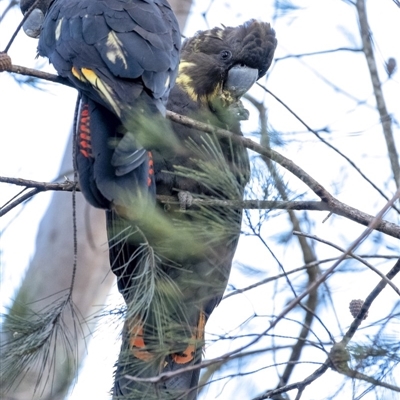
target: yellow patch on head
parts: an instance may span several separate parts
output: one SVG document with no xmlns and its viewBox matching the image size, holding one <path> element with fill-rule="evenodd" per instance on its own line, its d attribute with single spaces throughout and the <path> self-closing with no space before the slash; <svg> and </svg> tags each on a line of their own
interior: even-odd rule
<svg viewBox="0 0 400 400">
<path fill-rule="evenodd" d="M 213 91 L 207 95 L 202 96 L 198 99 L 202 102 L 212 102 L 217 99 L 221 100 L 223 96 L 222 87 L 222 83 L 218 83 L 215 87 Z"/>
<path fill-rule="evenodd" d="M 195 63 L 186 61 L 181 61 L 179 65 L 179 76 L 182 73 L 184 73 L 184 70 L 190 67 L 195 67 L 196 65 Z"/>
<path fill-rule="evenodd" d="M 199 100 L 198 99 L 198 96 L 193 87 L 191 84 L 192 83 L 192 79 L 186 74 L 180 74 L 176 80 L 176 85 L 180 86 L 185 92 L 187 92 L 191 99 L 195 101 Z"/>
<path fill-rule="evenodd" d="M 195 91 L 192 84 L 192 79 L 186 72 L 186 71 L 189 67 L 193 67 L 197 66 L 193 63 L 185 61 L 181 61 L 180 65 L 179 66 L 179 71 L 178 76 L 176 80 L 176 84 L 189 94 L 190 98 L 191 98 L 195 101 L 199 100 L 198 99 L 198 96 Z"/>
</svg>

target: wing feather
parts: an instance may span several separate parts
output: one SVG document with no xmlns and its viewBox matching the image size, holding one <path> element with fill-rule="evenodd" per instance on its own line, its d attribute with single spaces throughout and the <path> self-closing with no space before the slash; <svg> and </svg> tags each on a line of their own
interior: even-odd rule
<svg viewBox="0 0 400 400">
<path fill-rule="evenodd" d="M 82 82 L 78 82 L 71 72 L 72 68 L 86 68 L 94 71 L 112 88 L 117 87 L 125 92 L 118 97 L 124 98 L 130 108 L 138 99 L 136 90 L 130 99 L 129 94 L 132 88 L 132 81 L 139 86 L 143 86 L 158 99 L 167 99 L 171 84 L 175 79 L 179 60 L 180 37 L 178 24 L 167 2 L 163 0 L 134 0 L 130 1 L 118 0 L 97 1 L 85 0 L 56 0 L 51 7 L 45 21 L 38 48 L 39 54 L 47 56 L 61 75 L 68 78 L 89 96 L 93 93 L 94 99 L 99 100 L 96 88 L 82 87 Z M 110 105 L 101 100 L 106 107 Z M 120 77 L 128 80 L 121 82 Z"/>
</svg>

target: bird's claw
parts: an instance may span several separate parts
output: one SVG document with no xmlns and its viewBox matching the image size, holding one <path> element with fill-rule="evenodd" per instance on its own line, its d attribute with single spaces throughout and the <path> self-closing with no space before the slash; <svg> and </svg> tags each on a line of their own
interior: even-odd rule
<svg viewBox="0 0 400 400">
<path fill-rule="evenodd" d="M 249 111 L 244 107 L 242 102 L 240 100 L 236 102 L 231 104 L 228 108 L 232 115 L 239 120 L 248 120 L 249 116 Z"/>
</svg>

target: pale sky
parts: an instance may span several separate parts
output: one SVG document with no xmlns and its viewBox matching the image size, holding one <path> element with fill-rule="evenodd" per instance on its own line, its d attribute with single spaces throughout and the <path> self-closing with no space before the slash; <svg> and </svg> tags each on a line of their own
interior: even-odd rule
<svg viewBox="0 0 400 400">
<path fill-rule="evenodd" d="M 268 88 L 289 106 L 315 130 L 329 125 L 332 135 L 320 133 L 355 161 L 369 178 L 390 194 L 394 192 L 393 183 L 386 185 L 390 172 L 378 115 L 374 110 L 375 102 L 365 59 L 361 53 L 343 52 L 276 62 L 271 69 L 267 83 Z M 16 84 L 6 72 L 0 75 L 0 115 L 0 175 L 48 182 L 56 177 L 72 122 L 76 91 L 58 85 L 46 84 L 42 91 Z M 265 99 L 270 123 L 288 143 L 277 150 L 298 164 L 341 200 L 371 214 L 375 213 L 386 203 L 339 156 L 322 144 L 279 104 L 255 86 L 250 93 L 260 100 Z M 277 58 L 290 54 L 306 53 L 341 47 L 360 47 L 357 18 L 354 9 L 343 0 L 306 0 L 293 2 L 303 8 L 273 22 L 278 39 Z M 1 228 L 7 227 L 1 241 L 2 303 L 7 304 L 34 252 L 37 227 L 52 195 L 47 193 L 35 197 L 24 209 L 20 207 L 0 220 Z M 389 113 L 394 115 L 393 131 L 400 151 L 400 72 L 387 81 L 384 63 L 390 56 L 400 61 L 400 22 L 400 9 L 390 0 L 368 0 L 368 15 L 374 38 L 378 68 Z M 112 386 L 112 368 L 119 351 L 118 332 L 102 329 L 88 347 L 89 355 L 69 400 L 93 399 L 110 400 L 108 392 Z M 253 17 L 271 22 L 273 17 L 272 1 L 258 0 L 216 0 L 207 13 L 208 26 L 200 16 L 209 6 L 209 0 L 196 0 L 184 34 L 189 36 L 199 30 L 222 24 L 235 26 Z M 258 315 L 269 315 L 279 310 L 291 297 L 287 294 L 275 300 L 274 307 L 265 286 L 251 293 L 231 297 L 216 309 L 207 326 L 208 332 L 227 333 L 256 311 Z M 244 276 L 239 267 L 233 269 L 231 283 L 238 287 L 245 286 L 265 276 L 278 274 L 276 265 L 269 271 L 272 262 L 269 253 L 253 238 L 245 237 L 241 240 L 235 260 L 263 271 L 260 276 Z M 313 233 L 346 248 L 364 228 L 343 219 L 332 218 L 323 224 L 326 213 L 311 213 Z M 335 309 L 345 311 L 351 298 L 365 298 L 377 281 L 374 273 L 366 272 L 360 285 L 360 275 L 346 275 L 346 281 L 331 278 Z M 210 387 L 201 399 L 222 399 L 245 398 L 249 391 L 254 394 L 270 388 L 267 370 L 239 385 L 222 381 Z M 287 224 L 286 218 L 277 217 L 268 221 L 263 234 L 288 269 L 301 266 L 303 261 L 295 246 L 276 246 L 279 239 L 274 233 L 282 232 L 282 224 Z M 20 33 L 10 52 L 14 64 L 35 67 L 36 41 Z M 329 371 L 303 395 L 308 400 L 323 400 L 322 393 L 332 393 L 342 379 L 338 374 Z M 385 236 L 382 243 L 367 242 L 362 248 L 365 252 L 398 253 L 398 241 Z M 387 290 L 370 311 L 370 321 L 383 317 L 382 310 L 389 311 L 397 298 Z M 0 50 L 4 47 L 20 16 L 16 8 L 0 26 Z M 207 347 L 207 357 L 211 358 L 232 349 L 236 344 L 221 341 Z M 256 110 L 247 104 L 253 118 L 242 125 L 243 131 L 249 133 L 256 131 L 258 126 Z M 285 178 L 292 190 L 311 193 L 301 182 L 286 173 Z M 315 71 L 344 91 L 361 100 L 366 100 L 366 105 L 361 105 L 318 78 Z M 17 192 L 16 188 L 1 184 L 0 199 L 1 205 Z M 320 258 L 339 255 L 336 251 L 320 244 L 316 245 Z M 307 365 L 299 368 L 305 376 L 295 374 L 293 379 L 302 379 L 319 365 Z M 342 327 L 348 326 L 352 319 L 347 310 L 339 315 Z M 339 333 L 334 321 L 328 321 L 335 335 Z M 39 62 L 47 71 L 53 71 L 42 58 Z M 349 390 L 340 400 L 353 399 Z M 276 332 L 285 332 L 287 325 L 283 324 Z M 373 392 L 364 399 L 375 399 Z M 328 318 L 329 314 L 322 311 L 320 315 Z M 285 354 L 277 362 L 285 362 Z M 112 298 L 119 297 L 115 289 Z M 306 199 L 317 199 L 309 194 Z M 269 358 L 265 365 L 274 363 Z M 0 14 L 4 6 L 0 3 Z"/>
</svg>

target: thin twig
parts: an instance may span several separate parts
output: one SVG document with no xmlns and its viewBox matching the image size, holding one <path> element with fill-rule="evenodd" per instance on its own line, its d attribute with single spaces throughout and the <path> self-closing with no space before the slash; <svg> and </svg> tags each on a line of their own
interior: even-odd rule
<svg viewBox="0 0 400 400">
<path fill-rule="evenodd" d="M 20 3 L 16 0 L 11 0 L 8 4 L 6 8 L 5 8 L 3 12 L 0 16 L 0 24 L 2 21 L 6 16 L 9 11 L 14 7 Z"/>
<path fill-rule="evenodd" d="M 6 71 L 22 75 L 34 77 L 42 79 L 48 81 L 61 84 L 69 87 L 74 88 L 74 87 L 69 80 L 57 75 L 25 67 L 17 65 L 12 65 L 11 68 L 4 70 Z"/>
<path fill-rule="evenodd" d="M 264 147 L 250 139 L 235 135 L 228 131 L 220 128 L 216 128 L 211 125 L 206 124 L 167 110 L 167 117 L 173 121 L 189 127 L 222 137 L 230 140 L 237 145 L 241 145 L 254 151 L 263 156 L 267 157 L 289 171 L 303 182 L 324 202 L 328 205 L 330 211 L 336 214 L 343 216 L 361 224 L 367 226 L 374 220 L 374 217 L 341 202 L 334 197 L 317 181 L 296 164 L 271 148 Z M 377 230 L 400 239 L 400 227 L 395 224 L 381 220 L 375 228 Z M 393 208 L 393 202 L 390 203 Z"/>
<path fill-rule="evenodd" d="M 385 280 L 387 284 L 391 286 L 394 291 L 400 296 L 400 291 L 398 287 L 386 277 L 383 273 L 366 261 L 361 257 L 356 255 L 351 252 L 348 252 L 348 256 L 357 260 L 365 265 L 374 272 L 381 277 L 381 279 Z M 303 236 L 315 240 L 333 247 L 339 251 L 345 252 L 345 250 L 333 243 L 320 238 L 315 235 L 307 234 L 302 232 L 294 231 L 293 234 L 299 236 Z"/>
<path fill-rule="evenodd" d="M 310 263 L 306 265 L 274 276 L 263 279 L 255 283 L 243 288 L 234 290 L 234 291 L 227 293 L 221 300 L 225 300 L 230 297 L 236 295 L 240 294 L 253 289 L 260 286 L 276 280 L 287 276 L 288 275 L 298 272 L 303 271 L 309 268 L 316 268 L 314 267 L 318 265 L 323 261 L 316 261 Z M 330 261 L 332 261 L 331 258 Z"/>
<path fill-rule="evenodd" d="M 306 53 L 296 54 L 291 54 L 284 56 L 276 58 L 273 60 L 276 62 L 288 59 L 295 58 L 300 58 L 310 56 L 320 55 L 324 54 L 333 53 L 344 51 L 355 52 L 359 52 L 363 50 L 359 48 L 338 47 L 340 48 L 331 49 Z"/>
<path fill-rule="evenodd" d="M 370 180 L 356 164 L 351 159 L 338 149 L 330 143 L 323 138 L 318 132 L 313 129 L 302 119 L 284 102 L 268 89 L 264 86 L 258 83 L 256 84 L 259 86 L 273 97 L 293 115 L 307 130 L 315 135 L 319 140 L 330 148 L 338 154 L 348 162 L 363 178 L 365 180 L 386 200 L 388 201 L 389 197 L 374 183 Z M 393 206 L 393 207 L 400 215 L 400 210 Z"/>
<path fill-rule="evenodd" d="M 306 304 L 302 305 L 305 311 L 302 327 L 297 340 L 293 347 L 287 364 L 280 378 L 278 386 L 282 386 L 287 384 L 294 369 L 297 361 L 299 361 L 305 341 L 310 331 L 312 323 L 316 314 L 316 309 L 318 305 L 318 287 L 307 297 Z M 308 286 L 316 279 L 319 271 L 316 255 L 306 239 L 302 237 L 298 237 L 299 244 L 303 255 L 304 262 L 309 265 L 313 265 L 315 267 L 307 268 Z M 266 109 L 263 103 L 256 100 L 250 96 L 246 98 L 256 106 L 259 112 L 261 139 L 260 143 L 264 146 L 270 148 L 270 141 L 267 126 L 267 116 Z M 284 201 L 288 201 L 289 197 L 287 193 L 287 188 L 278 172 L 274 163 L 268 157 L 261 157 L 269 170 L 274 181 L 275 186 L 280 196 Z M 301 230 L 300 222 L 296 214 L 293 210 L 287 210 L 289 217 L 294 230 Z M 288 276 L 287 278 L 289 286 L 291 286 Z M 283 266 L 279 264 L 283 271 Z"/>
<path fill-rule="evenodd" d="M 396 147 L 392 129 L 392 122 L 391 117 L 388 113 L 380 82 L 376 63 L 371 40 L 371 33 L 367 18 L 365 4 L 365 0 L 356 0 L 356 7 L 358 15 L 361 37 L 364 51 L 370 74 L 378 111 L 379 113 L 391 165 L 392 171 L 397 188 L 400 188 L 400 169 L 399 156 Z"/>
<path fill-rule="evenodd" d="M 33 3 L 25 13 L 21 21 L 13 33 L 10 39 L 3 52 L 6 53 L 7 53 L 11 46 L 15 38 L 25 22 L 29 17 L 32 12 L 38 4 L 41 1 L 39 0 L 35 0 Z"/>
<path fill-rule="evenodd" d="M 14 201 L 8 203 L 4 206 L 0 208 L 0 217 L 11 211 L 13 209 L 27 200 L 39 193 L 50 190 L 55 191 L 73 191 L 74 187 L 76 187 L 77 183 L 67 180 L 62 183 L 57 183 L 39 182 L 18 178 L 0 177 L 0 182 L 18 185 L 19 186 L 23 186 L 26 188 L 32 188 L 32 190 L 26 192 L 22 195 L 17 197 Z"/>
<path fill-rule="evenodd" d="M 376 298 L 388 284 L 388 280 L 391 281 L 400 271 L 400 258 L 386 275 L 384 280 L 383 278 L 365 300 L 361 309 L 359 313 L 349 328 L 341 342 L 345 346 L 347 345 L 354 335 L 363 320 L 369 309 L 372 303 Z"/>
<path fill-rule="evenodd" d="M 328 370 L 330 363 L 329 361 L 324 362 L 319 368 L 306 378 L 304 380 L 291 384 L 272 390 L 266 392 L 261 395 L 254 398 L 251 400 L 262 400 L 272 398 L 272 397 L 283 393 L 287 393 L 289 391 L 297 389 L 298 390 L 302 390 L 321 376 Z"/>
<path fill-rule="evenodd" d="M 352 324 L 340 343 L 344 348 L 354 335 L 364 318 L 375 298 L 380 294 L 387 284 L 387 279 L 392 280 L 397 273 L 400 272 L 400 258 L 386 276 L 386 280 L 382 279 L 366 299 L 359 314 L 354 320 Z M 327 358 L 323 365 L 306 378 L 304 380 L 278 388 L 274 390 L 266 391 L 261 395 L 252 399 L 255 400 L 262 400 L 272 398 L 272 396 L 287 392 L 295 389 L 300 390 L 304 390 L 304 388 L 317 379 L 323 374 L 333 365 L 331 359 Z M 367 376 L 351 370 L 348 374 L 343 371 L 337 371 L 353 378 L 371 381 L 371 379 L 363 379 Z M 399 388 L 395 386 L 387 384 L 382 384 L 381 386 L 386 387 L 392 390 L 399 391 Z"/>
<path fill-rule="evenodd" d="M 286 276 L 282 273 L 274 276 L 263 279 L 255 283 L 240 289 L 236 289 L 232 291 L 227 293 L 222 299 L 223 300 L 235 295 L 241 294 L 248 291 L 260 286 L 276 280 Z M 326 258 L 328 259 L 317 260 L 302 266 L 286 272 L 286 275 L 293 274 L 293 273 L 300 272 L 312 267 L 337 260 L 339 257 Z M 362 259 L 366 258 L 391 259 L 395 259 L 399 258 L 399 255 L 353 255 L 348 256 L 347 259 L 358 258 Z M 297 234 L 294 231 L 293 234 Z"/>
<path fill-rule="evenodd" d="M 20 204 L 21 204 L 38 193 L 40 192 L 40 190 L 36 188 L 35 188 L 31 190 L 18 197 L 17 199 L 9 203 L 5 206 L 0 209 L 0 217 L 4 215 Z"/>
<path fill-rule="evenodd" d="M 21 178 L 16 178 L 6 177 L 0 176 L 0 182 L 3 183 L 14 184 L 14 185 L 40 189 L 40 191 L 49 191 L 47 190 L 56 191 L 67 191 L 72 192 L 76 186 L 76 182 L 70 181 L 72 180 L 67 179 L 63 182 L 56 183 L 54 182 L 44 182 L 29 180 Z"/>
</svg>

